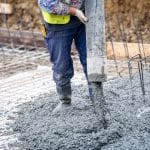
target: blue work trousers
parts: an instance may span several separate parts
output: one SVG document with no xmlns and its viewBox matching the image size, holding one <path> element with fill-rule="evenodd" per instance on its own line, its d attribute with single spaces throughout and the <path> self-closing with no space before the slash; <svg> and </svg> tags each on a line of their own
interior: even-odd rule
<svg viewBox="0 0 150 150">
<path fill-rule="evenodd" d="M 79 55 L 80 61 L 83 67 L 83 72 L 84 70 L 85 75 L 87 75 L 87 64 L 86 41 L 85 25 L 81 24 L 75 27 L 63 30 L 56 31 L 52 31 L 47 28 L 47 36 L 45 40 L 50 54 L 50 61 L 52 62 L 53 66 L 53 78 L 55 82 L 57 87 L 61 87 L 66 86 L 70 84 L 70 81 L 74 74 L 73 59 L 72 61 L 71 54 L 71 47 L 73 40 L 74 39 L 77 50 Z"/>
</svg>

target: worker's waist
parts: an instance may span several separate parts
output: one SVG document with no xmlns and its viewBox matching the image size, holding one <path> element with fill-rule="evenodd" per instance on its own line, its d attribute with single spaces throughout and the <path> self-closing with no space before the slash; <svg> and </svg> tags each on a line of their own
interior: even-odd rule
<svg viewBox="0 0 150 150">
<path fill-rule="evenodd" d="M 65 24 L 53 24 L 47 23 L 45 20 L 45 24 L 46 30 L 54 31 L 58 31 L 67 29 L 74 28 L 80 25 L 81 23 L 77 17 L 75 16 L 70 16 L 70 20 L 69 23 Z"/>
<path fill-rule="evenodd" d="M 70 15 L 58 15 L 49 13 L 46 11 L 41 9 L 42 15 L 43 15 L 43 19 L 48 23 L 53 24 L 67 24 L 70 20 Z"/>
</svg>

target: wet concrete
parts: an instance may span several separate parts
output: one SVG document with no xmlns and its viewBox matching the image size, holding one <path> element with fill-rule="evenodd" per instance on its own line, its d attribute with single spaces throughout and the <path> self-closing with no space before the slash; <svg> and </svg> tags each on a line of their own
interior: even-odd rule
<svg viewBox="0 0 150 150">
<path fill-rule="evenodd" d="M 18 117 L 15 121 L 11 126 L 14 130 L 12 132 L 18 135 L 18 149 L 35 150 L 52 150 L 56 149 L 65 150 L 132 150 L 149 150 L 150 148 L 150 92 L 148 91 L 150 84 L 148 81 L 150 81 L 150 77 L 148 72 L 145 74 L 147 83 L 146 86 L 147 91 L 146 92 L 145 99 L 142 95 L 141 90 L 138 83 L 138 76 L 134 78 L 133 82 L 135 87 L 131 90 L 129 78 L 114 78 L 110 80 L 104 84 L 104 93 L 105 97 L 106 105 L 109 111 L 106 116 L 106 118 L 108 125 L 106 130 L 100 124 L 95 113 L 93 108 L 92 103 L 87 95 L 87 87 L 85 82 L 77 85 L 73 83 L 73 92 L 72 105 L 59 112 L 52 114 L 53 109 L 57 106 L 58 102 L 56 93 L 53 91 L 49 94 L 43 94 L 39 97 L 33 98 L 34 100 L 25 103 L 19 106 Z M 81 81 L 84 79 L 80 79 Z M 13 147 L 13 143 L 11 146 Z"/>
<path fill-rule="evenodd" d="M 150 74 L 148 71 L 144 72 L 146 95 L 143 97 L 140 86 L 138 74 L 134 76 L 132 83 L 133 83 L 133 88 L 131 89 L 129 77 L 119 78 L 110 78 L 104 85 L 104 97 L 106 102 L 105 106 L 108 111 L 106 115 L 107 129 L 104 129 L 94 112 L 94 108 L 87 94 L 87 85 L 85 80 L 80 73 L 76 74 L 72 82 L 73 95 L 71 108 L 70 106 L 61 111 L 54 114 L 52 112 L 59 102 L 55 90 L 54 84 L 51 78 L 43 78 L 47 72 L 48 77 L 50 73 L 44 70 L 43 73 L 43 77 L 41 70 L 35 77 L 35 72 L 33 72 L 34 78 L 29 73 L 27 77 L 31 81 L 26 84 L 22 85 L 25 91 L 18 91 L 19 96 L 14 94 L 16 85 L 11 87 L 10 95 L 5 95 L 6 91 L 0 94 L 1 97 L 0 102 L 0 114 L 1 118 L 0 125 L 0 149 L 5 150 L 82 150 L 150 150 L 150 89 L 149 91 L 150 83 Z M 25 79 L 24 75 L 20 75 L 21 77 L 17 80 Z M 43 80 L 39 80 L 39 73 L 40 75 Z M 32 82 L 34 83 L 31 89 Z M 28 88 L 30 84 L 30 90 Z"/>
</svg>

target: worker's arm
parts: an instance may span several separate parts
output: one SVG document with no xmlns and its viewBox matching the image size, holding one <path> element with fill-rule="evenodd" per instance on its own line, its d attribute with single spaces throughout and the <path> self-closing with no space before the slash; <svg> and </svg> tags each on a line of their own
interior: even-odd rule
<svg viewBox="0 0 150 150">
<path fill-rule="evenodd" d="M 78 9 L 81 7 L 82 3 L 80 2 L 81 3 L 75 1 L 75 2 L 69 5 L 65 3 L 63 3 L 58 0 L 38 0 L 39 7 L 44 10 L 45 10 L 50 13 L 53 14 L 63 15 L 67 15 L 68 14 L 73 15 L 78 17 L 80 21 L 84 23 L 87 22 L 88 19 L 85 17 L 84 13 L 80 10 Z"/>
<path fill-rule="evenodd" d="M 38 4 L 40 8 L 48 12 L 49 13 L 53 14 L 64 15 L 68 14 L 69 10 L 69 6 L 64 3 L 60 2 L 58 1 L 60 0 L 38 0 Z"/>
</svg>

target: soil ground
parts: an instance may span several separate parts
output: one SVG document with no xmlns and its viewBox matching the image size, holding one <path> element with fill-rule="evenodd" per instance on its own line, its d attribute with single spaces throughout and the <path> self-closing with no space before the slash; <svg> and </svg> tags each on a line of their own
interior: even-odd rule
<svg viewBox="0 0 150 150">
<path fill-rule="evenodd" d="M 115 41 L 122 41 L 122 38 L 123 39 L 128 42 L 137 42 L 137 35 L 139 36 L 143 35 L 143 41 L 146 43 L 150 43 L 150 33 L 150 24 L 149 26 L 150 19 L 150 15 L 149 11 L 150 7 L 150 1 L 148 0 L 133 0 L 135 1 L 127 0 L 105 0 L 106 20 L 106 35 L 108 42 L 110 39 L 110 34 L 108 28 L 108 20 L 110 25 L 111 30 L 112 38 Z M 6 17 L 2 15 L 0 15 L 0 27 L 8 27 L 11 29 L 18 30 L 29 30 L 40 31 L 41 15 L 37 5 L 37 1 L 33 0 L 7 0 L 7 2 L 12 4 L 14 7 L 14 12 L 13 14 Z M 124 28 L 124 32 L 123 30 L 121 34 L 119 28 Z M 4 0 L 0 0 L 0 2 L 4 2 Z M 6 25 L 7 22 L 7 26 Z"/>
</svg>

